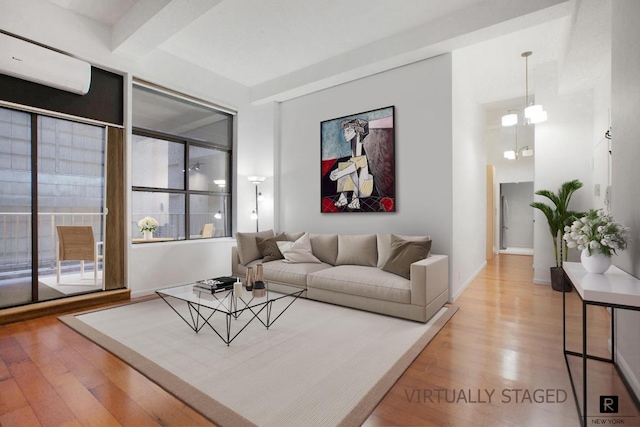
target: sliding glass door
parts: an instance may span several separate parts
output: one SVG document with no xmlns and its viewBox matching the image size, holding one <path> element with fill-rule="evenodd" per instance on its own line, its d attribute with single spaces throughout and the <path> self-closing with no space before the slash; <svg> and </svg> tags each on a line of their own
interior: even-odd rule
<svg viewBox="0 0 640 427">
<path fill-rule="evenodd" d="M 2 240 L 0 244 L 0 308 L 32 302 L 32 279 L 33 251 L 31 235 L 32 211 L 32 186 L 31 143 L 32 137 L 31 114 L 0 107 L 0 235 Z"/>
<path fill-rule="evenodd" d="M 102 264 L 100 258 L 87 255 L 88 251 L 97 250 L 101 256 L 104 237 L 105 162 L 106 136 L 103 127 L 8 109 L 0 107 L 0 181 L 2 196 L 0 203 L 0 230 L 2 237 L 0 252 L 0 308 L 59 298 L 71 295 L 102 290 Z M 62 249 L 69 259 L 61 256 L 58 226 L 73 226 L 72 232 L 89 230 L 90 236 L 72 239 L 72 245 Z M 81 255 L 71 253 L 78 250 L 79 244 Z M 78 258 L 94 259 L 82 262 Z"/>
</svg>

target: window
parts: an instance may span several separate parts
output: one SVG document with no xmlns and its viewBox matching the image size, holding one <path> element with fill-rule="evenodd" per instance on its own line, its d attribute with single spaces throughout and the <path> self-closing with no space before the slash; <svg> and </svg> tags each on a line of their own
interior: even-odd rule
<svg viewBox="0 0 640 427">
<path fill-rule="evenodd" d="M 159 222 L 154 235 L 154 240 L 177 240 L 225 237 L 231 234 L 231 210 L 230 178 L 231 174 L 233 116 L 214 107 L 154 90 L 142 85 L 134 84 L 133 93 L 132 185 L 132 207 L 133 235 L 137 242 L 142 238 L 137 222 L 144 217 L 153 217 Z"/>
</svg>

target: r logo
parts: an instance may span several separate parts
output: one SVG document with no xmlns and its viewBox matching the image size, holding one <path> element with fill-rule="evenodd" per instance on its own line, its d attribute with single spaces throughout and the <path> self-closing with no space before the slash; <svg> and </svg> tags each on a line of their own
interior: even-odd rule
<svg viewBox="0 0 640 427">
<path fill-rule="evenodd" d="M 600 413 L 618 413 L 618 396 L 600 396 Z"/>
</svg>

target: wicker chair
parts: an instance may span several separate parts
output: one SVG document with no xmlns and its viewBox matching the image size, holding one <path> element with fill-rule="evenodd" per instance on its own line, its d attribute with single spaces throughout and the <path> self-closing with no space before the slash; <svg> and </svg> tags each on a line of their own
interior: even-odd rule
<svg viewBox="0 0 640 427">
<path fill-rule="evenodd" d="M 81 279 L 84 275 L 84 262 L 89 261 L 94 262 L 94 285 L 97 285 L 97 278 L 98 264 L 103 258 L 98 248 L 104 242 L 95 242 L 92 226 L 57 226 L 58 241 L 57 252 L 57 284 L 60 284 L 61 268 L 61 262 L 72 260 L 81 262 Z"/>
</svg>

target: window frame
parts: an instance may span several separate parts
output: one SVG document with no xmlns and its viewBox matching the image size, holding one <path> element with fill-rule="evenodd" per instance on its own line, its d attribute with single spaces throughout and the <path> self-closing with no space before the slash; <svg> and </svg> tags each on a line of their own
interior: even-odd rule
<svg viewBox="0 0 640 427">
<path fill-rule="evenodd" d="M 183 189 L 178 189 L 158 187 L 131 186 L 132 195 L 136 192 L 145 192 L 169 194 L 180 194 L 184 195 L 185 201 L 185 232 L 184 241 L 228 237 L 232 236 L 232 193 L 230 190 L 232 187 L 233 146 L 232 141 L 234 115 L 228 113 L 223 111 L 215 110 L 222 114 L 226 114 L 229 116 L 228 125 L 228 135 L 230 135 L 230 146 L 224 146 L 214 143 L 182 136 L 173 135 L 158 131 L 137 127 L 132 127 L 132 135 L 140 136 L 163 140 L 184 145 L 183 171 L 188 171 L 190 155 L 190 147 L 195 146 L 203 148 L 216 150 L 224 153 L 228 155 L 225 178 L 227 183 L 225 192 L 216 192 L 201 190 L 191 190 L 189 186 L 189 173 L 184 173 Z M 223 236 L 216 237 L 216 236 L 195 239 L 191 238 L 190 231 L 191 214 L 190 205 L 190 195 L 219 196 L 225 198 L 228 210 L 224 214 L 225 228 L 225 232 Z"/>
</svg>

